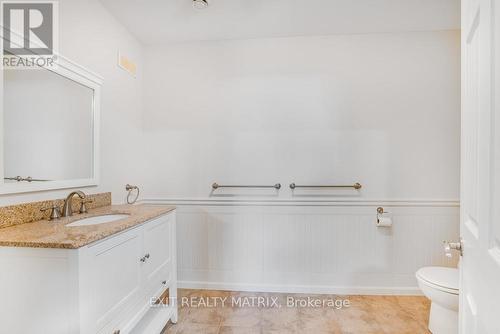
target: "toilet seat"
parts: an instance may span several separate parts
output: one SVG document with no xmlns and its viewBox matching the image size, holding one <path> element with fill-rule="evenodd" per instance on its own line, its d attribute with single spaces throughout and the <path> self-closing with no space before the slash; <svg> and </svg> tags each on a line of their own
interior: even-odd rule
<svg viewBox="0 0 500 334">
<path fill-rule="evenodd" d="M 459 274 L 458 269 L 454 268 L 440 267 L 424 267 L 417 271 L 416 275 L 424 284 L 428 285 L 433 288 L 447 293 L 459 295 Z"/>
</svg>

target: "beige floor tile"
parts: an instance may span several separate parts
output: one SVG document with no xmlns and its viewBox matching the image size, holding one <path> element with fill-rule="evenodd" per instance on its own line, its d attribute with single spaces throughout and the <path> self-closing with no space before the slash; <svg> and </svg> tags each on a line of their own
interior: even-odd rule
<svg viewBox="0 0 500 334">
<path fill-rule="evenodd" d="M 305 308 L 299 309 L 298 316 L 299 316 L 298 321 L 297 329 L 303 333 L 319 333 L 342 334 L 341 329 L 338 321 L 332 309 L 316 308 Z"/>
<path fill-rule="evenodd" d="M 304 334 L 306 333 L 300 332 L 296 329 L 271 329 L 263 327 L 262 326 L 261 333 L 264 334 Z M 314 334 L 316 334 L 315 332 Z"/>
<path fill-rule="evenodd" d="M 397 296 L 396 299 L 398 304 L 409 314 L 418 322 L 425 327 L 427 327 L 429 317 L 430 301 L 426 297 L 416 296 Z"/>
<path fill-rule="evenodd" d="M 188 324 L 218 325 L 219 326 L 221 322 L 223 313 L 221 309 L 213 308 L 194 308 L 189 310 L 189 312 L 184 322 Z"/>
<path fill-rule="evenodd" d="M 179 330 L 174 333 L 177 334 L 218 334 L 219 332 L 219 326 L 210 325 L 194 324 L 184 324 Z"/>
<path fill-rule="evenodd" d="M 281 307 L 283 308 L 274 308 L 264 309 L 262 312 L 262 319 L 261 326 L 267 330 L 281 330 L 286 331 L 293 332 L 297 331 L 298 327 L 299 318 L 297 309 L 287 308 Z"/>
<path fill-rule="evenodd" d="M 262 322 L 262 310 L 258 308 L 228 308 L 223 311 L 222 316 L 221 326 L 236 327 L 251 327 L 260 326 Z"/>
<path fill-rule="evenodd" d="M 395 308 L 388 308 L 381 310 L 375 310 L 373 314 L 375 320 L 383 330 L 386 334 L 422 334 L 427 333 L 426 327 L 424 327 L 407 313 L 403 309 L 394 307 Z"/>
<path fill-rule="evenodd" d="M 219 330 L 219 334 L 260 334 L 261 332 L 261 328 L 260 326 L 248 327 L 237 327 L 225 326 L 221 326 Z"/>
<path fill-rule="evenodd" d="M 385 334 L 370 311 L 369 305 L 365 304 L 354 303 L 350 307 L 334 311 L 334 314 L 337 321 L 343 334 Z"/>
<path fill-rule="evenodd" d="M 296 298 L 307 298 L 308 295 L 240 292 L 197 290 L 179 290 L 179 297 L 229 297 L 225 307 L 205 308 L 181 307 L 179 311 L 179 321 L 177 325 L 168 324 L 163 334 L 207 334 L 218 333 L 225 334 L 230 333 L 255 334 L 357 334 L 428 334 L 427 325 L 430 304 L 426 298 L 422 297 L 390 296 L 351 296 L 309 295 L 313 298 L 324 299 L 348 299 L 351 306 L 338 309 L 327 307 L 310 307 L 288 308 L 285 301 L 288 296 Z M 282 306 L 281 308 L 257 307 L 230 307 L 229 301 L 231 297 L 256 297 L 277 298 Z"/>
</svg>

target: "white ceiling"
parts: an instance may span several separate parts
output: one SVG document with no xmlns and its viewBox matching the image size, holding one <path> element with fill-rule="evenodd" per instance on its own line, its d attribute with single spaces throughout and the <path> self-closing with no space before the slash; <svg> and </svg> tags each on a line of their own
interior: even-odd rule
<svg viewBox="0 0 500 334">
<path fill-rule="evenodd" d="M 139 39 L 146 44 L 160 44 L 174 42 L 205 40 L 239 39 L 348 33 L 391 32 L 460 29 L 460 0 L 211 0 L 211 5 L 207 9 L 197 10 L 193 8 L 190 0 L 101 0 L 105 7 Z"/>
</svg>

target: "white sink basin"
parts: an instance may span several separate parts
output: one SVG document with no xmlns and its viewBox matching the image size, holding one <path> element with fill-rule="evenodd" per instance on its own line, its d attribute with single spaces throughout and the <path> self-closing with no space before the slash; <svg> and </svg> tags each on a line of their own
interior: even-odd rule
<svg viewBox="0 0 500 334">
<path fill-rule="evenodd" d="M 127 218 L 131 215 L 127 214 L 108 214 L 110 215 L 105 215 L 97 216 L 81 219 L 66 225 L 66 226 L 71 227 L 81 226 L 85 226 L 101 224 L 111 222 L 122 219 Z"/>
</svg>

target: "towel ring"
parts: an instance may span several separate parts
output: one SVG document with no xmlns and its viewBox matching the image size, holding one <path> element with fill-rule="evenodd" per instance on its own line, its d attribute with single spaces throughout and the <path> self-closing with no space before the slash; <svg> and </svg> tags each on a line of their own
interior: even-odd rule
<svg viewBox="0 0 500 334">
<path fill-rule="evenodd" d="M 139 187 L 133 185 L 127 184 L 125 188 L 128 192 L 127 199 L 127 203 L 130 204 L 134 204 L 137 200 L 139 196 L 140 192 Z M 133 200 L 129 199 L 131 198 L 131 195 L 134 190 L 138 190 L 137 191 L 135 198 Z"/>
</svg>

